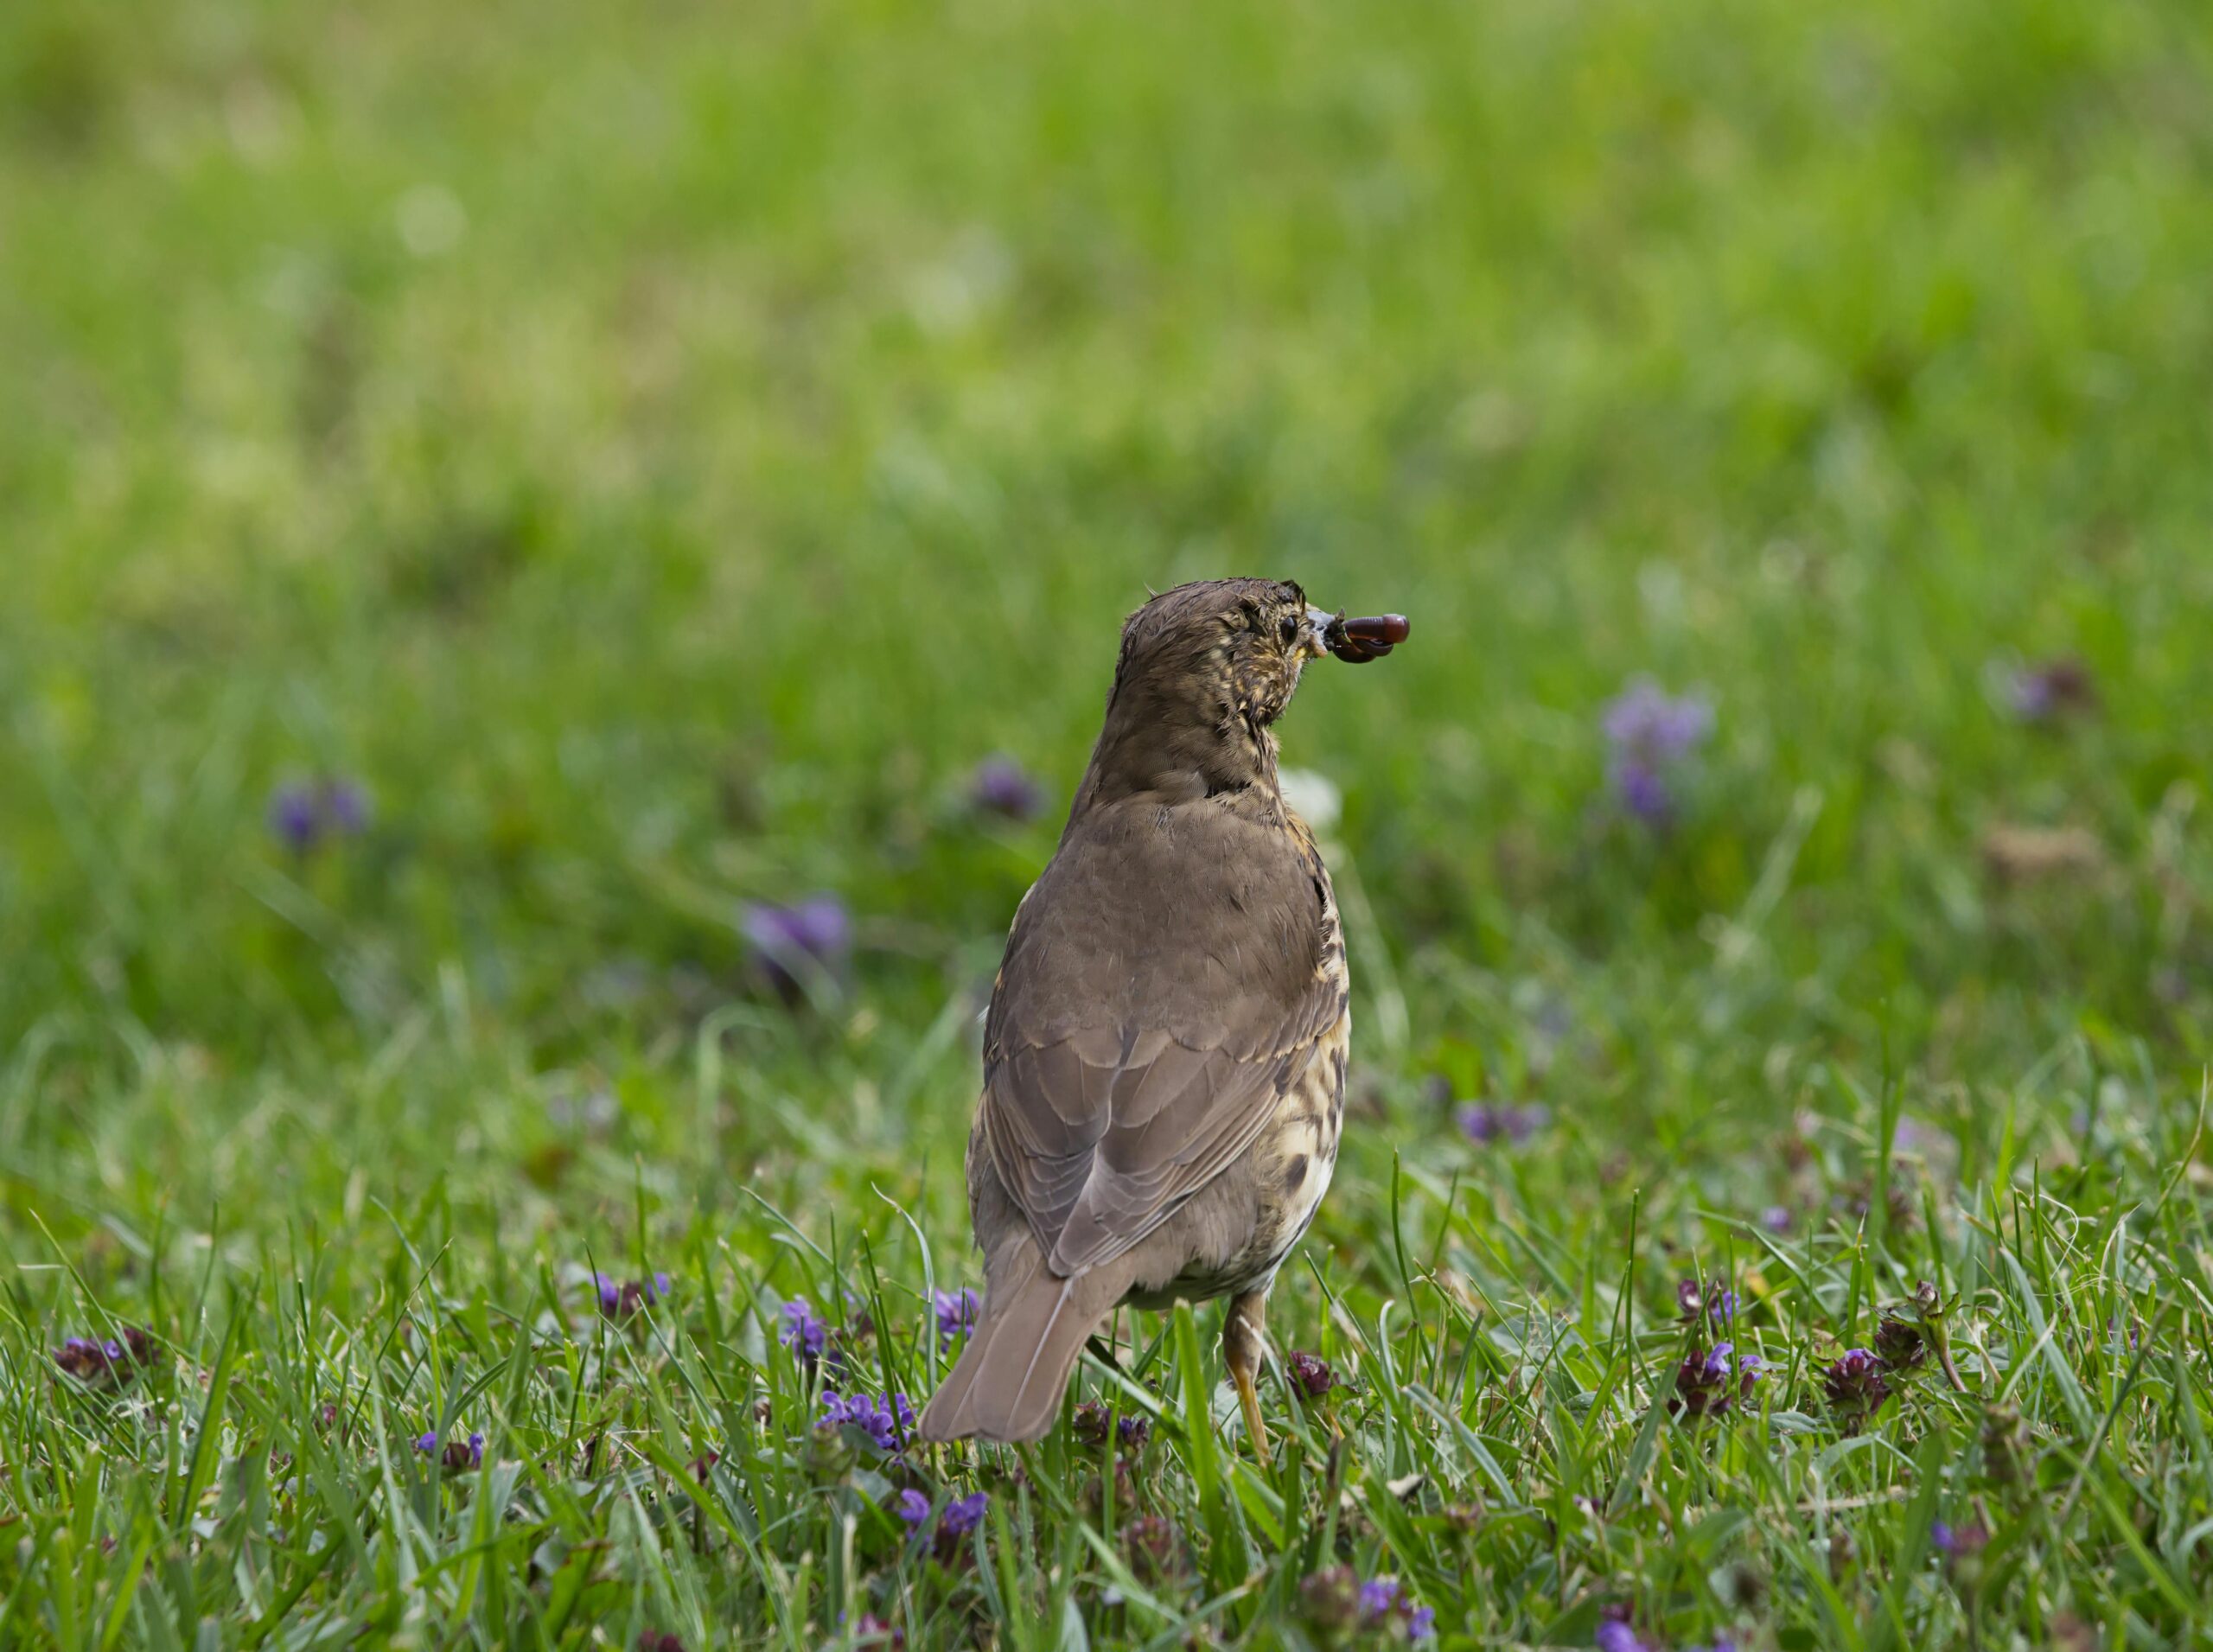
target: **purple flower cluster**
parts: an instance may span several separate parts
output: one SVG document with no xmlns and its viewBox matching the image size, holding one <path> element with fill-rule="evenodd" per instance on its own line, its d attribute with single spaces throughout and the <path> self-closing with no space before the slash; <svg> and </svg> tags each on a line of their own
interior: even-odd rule
<svg viewBox="0 0 2213 1652">
<path fill-rule="evenodd" d="M 1719 1418 L 1738 1402 L 1748 1402 L 1763 1374 L 1763 1362 L 1756 1354 L 1733 1358 L 1733 1343 L 1719 1342 L 1708 1351 L 1694 1348 L 1679 1366 L 1674 1382 L 1676 1398 L 1669 1403 L 1671 1413 L 1680 1417 Z"/>
<path fill-rule="evenodd" d="M 1073 1435 L 1079 1442 L 1094 1446 L 1103 1446 L 1108 1442 L 1110 1408 L 1100 1401 L 1081 1402 L 1076 1407 L 1072 1426 Z M 1151 1430 L 1151 1419 L 1140 1414 L 1124 1413 L 1113 1421 L 1113 1435 L 1124 1451 L 1133 1453 L 1142 1451 L 1149 1441 Z"/>
<path fill-rule="evenodd" d="M 976 1529 L 980 1523 L 988 1504 L 988 1495 L 979 1490 L 966 1497 L 954 1500 L 948 1504 L 940 1518 L 940 1530 L 956 1537 L 964 1536 Z"/>
<path fill-rule="evenodd" d="M 969 792 L 971 802 L 979 811 L 996 814 L 1017 823 L 1034 818 L 1043 807 L 1043 792 L 1038 782 L 1011 756 L 995 752 L 979 762 L 972 774 Z"/>
<path fill-rule="evenodd" d="M 1942 1521 L 1936 1521 L 1931 1527 L 1931 1540 L 1936 1549 L 1948 1557 L 1955 1560 L 1978 1553 L 1989 1545 L 1990 1533 L 1979 1521 L 1957 1528 Z"/>
<path fill-rule="evenodd" d="M 2076 657 L 2062 656 L 2012 672 L 2006 683 L 2006 700 L 2015 717 L 2025 723 L 2050 724 L 2072 713 L 2093 711 L 2099 702 L 2095 685 L 2087 664 Z"/>
<path fill-rule="evenodd" d="M 1652 826 L 1664 826 L 1672 821 L 1678 806 L 1671 778 L 1713 732 L 1716 717 L 1711 701 L 1696 693 L 1671 698 L 1649 678 L 1639 676 L 1602 711 L 1602 728 L 1609 743 L 1608 780 L 1619 804 L 1629 813 Z"/>
<path fill-rule="evenodd" d="M 1338 1386 L 1339 1380 L 1330 1364 L 1317 1355 L 1303 1350 L 1293 1350 L 1286 1362 L 1286 1374 L 1293 1389 L 1308 1400 L 1319 1400 Z"/>
<path fill-rule="evenodd" d="M 1823 1374 L 1822 1384 L 1825 1399 L 1849 1432 L 1855 1431 L 1878 1411 L 1893 1392 L 1886 1379 L 1884 1361 L 1872 1349 L 1853 1349 L 1830 1365 Z"/>
<path fill-rule="evenodd" d="M 620 1281 L 595 1271 L 592 1279 L 598 1310 L 606 1319 L 621 1322 L 630 1318 L 644 1308 L 657 1305 L 672 1290 L 671 1276 L 666 1272 L 655 1272 L 651 1279 Z"/>
<path fill-rule="evenodd" d="M 936 1515 L 934 1531 L 934 1553 L 941 1562 L 951 1562 L 961 1542 L 979 1526 L 988 1506 L 988 1494 L 980 1491 L 951 1501 Z M 898 1493 L 892 1504 L 893 1511 L 917 1538 L 932 1530 L 932 1502 L 924 1493 L 910 1488 Z"/>
<path fill-rule="evenodd" d="M 1432 1608 L 1414 1604 L 1394 1577 L 1381 1577 L 1361 1585 L 1358 1598 L 1361 1626 L 1373 1630 L 1396 1623 L 1403 1624 L 1410 1640 L 1427 1639 L 1434 1632 L 1434 1613 Z"/>
<path fill-rule="evenodd" d="M 1551 1109 L 1540 1103 L 1517 1105 L 1502 1103 L 1471 1102 L 1458 1107 L 1456 1119 L 1463 1132 L 1476 1145 L 1489 1145 L 1502 1139 L 1517 1145 L 1525 1143 L 1551 1124 Z"/>
<path fill-rule="evenodd" d="M 1325 1637 L 1333 1638 L 1349 1630 L 1387 1634 L 1413 1641 L 1426 1639 L 1434 1634 L 1434 1610 L 1417 1604 L 1394 1577 L 1384 1576 L 1361 1582 L 1350 1566 L 1340 1566 L 1311 1574 L 1301 1582 L 1298 1598 L 1303 1617 Z"/>
<path fill-rule="evenodd" d="M 795 1297 L 787 1299 L 781 1307 L 778 1339 L 800 1362 L 811 1365 L 820 1358 L 829 1338 L 829 1327 L 826 1319 L 815 1313 L 807 1298 Z"/>
<path fill-rule="evenodd" d="M 955 1292 L 939 1292 L 934 1294 L 934 1311 L 941 1344 L 947 1348 L 973 1330 L 980 1315 L 981 1304 L 978 1293 L 972 1288 L 965 1287 Z"/>
<path fill-rule="evenodd" d="M 367 829 L 371 810 L 368 794 L 361 786 L 351 781 L 326 779 L 314 781 L 291 781 L 278 786 L 270 797 L 265 813 L 271 835 L 293 854 L 306 855 L 330 836 L 354 836 Z"/>
<path fill-rule="evenodd" d="M 116 1337 L 105 1339 L 71 1337 L 53 1351 L 55 1363 L 63 1373 L 92 1387 L 121 1387 L 156 1360 L 159 1348 L 149 1333 L 136 1326 L 119 1326 Z"/>
<path fill-rule="evenodd" d="M 760 903 L 746 905 L 741 915 L 741 929 L 752 948 L 756 965 L 768 982 L 788 1003 L 802 1002 L 813 984 L 835 979 L 845 968 L 851 945 L 851 921 L 845 905 L 833 895 L 818 892 L 790 905 Z"/>
<path fill-rule="evenodd" d="M 1595 1632 L 1594 1641 L 1600 1652 L 1664 1652 L 1664 1642 L 1640 1634 L 1629 1621 L 1626 1608 L 1611 1608 Z M 1735 1652 L 1735 1643 L 1726 1636 L 1718 1637 L 1708 1646 L 1694 1646 L 1684 1649 L 1684 1652 Z"/>
<path fill-rule="evenodd" d="M 894 1391 L 880 1400 L 863 1393 L 846 1397 L 826 1389 L 820 1397 L 825 1413 L 821 1425 L 834 1429 L 854 1428 L 861 1431 L 881 1452 L 893 1455 L 903 1448 L 915 1419 L 906 1394 Z"/>
<path fill-rule="evenodd" d="M 465 1440 L 456 1439 L 450 1442 L 440 1451 L 440 1437 L 436 1431 L 429 1431 L 414 1441 L 415 1450 L 427 1456 L 437 1455 L 443 1467 L 450 1473 L 481 1468 L 482 1462 L 483 1434 L 473 1432 Z"/>
<path fill-rule="evenodd" d="M 1718 1329 L 1733 1320 L 1738 1304 L 1737 1294 L 1719 1280 L 1703 1286 L 1697 1279 L 1685 1279 L 1677 1285 L 1677 1301 L 1684 1321 L 1695 1324 L 1703 1316 Z"/>
</svg>

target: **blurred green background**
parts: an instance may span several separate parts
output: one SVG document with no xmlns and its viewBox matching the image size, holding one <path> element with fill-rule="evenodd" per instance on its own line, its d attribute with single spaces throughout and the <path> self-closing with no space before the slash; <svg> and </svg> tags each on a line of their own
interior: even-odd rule
<svg viewBox="0 0 2213 1652">
<path fill-rule="evenodd" d="M 846 995 L 768 1043 L 811 1113 L 850 1137 L 887 1086 L 948 1154 L 966 1127 L 973 998 L 1083 763 L 1125 614 L 1146 585 L 1238 571 L 1295 577 L 1330 606 L 1410 613 L 1415 641 L 1383 667 L 1315 676 L 1283 728 L 1288 762 L 1341 786 L 1368 1062 L 1392 1084 L 1437 1067 L 1461 1090 L 1527 1082 L 1534 1005 L 1566 1000 L 1596 1041 L 1578 1105 L 1696 1135 L 1781 1117 L 1814 1056 L 1908 1063 L 1937 1086 L 2015 1081 L 2062 1037 L 2143 1037 L 2171 1071 L 2206 1054 L 2213 519 L 2213 19 L 2191 5 L 1593 3 L 1215 6 L 115 3 L 16 0 L 0 30 L 0 1145 L 16 1187 L 247 1197 L 283 1164 L 214 1144 L 281 1116 L 356 1152 L 481 1124 L 548 1072 L 630 1084 L 635 1111 L 720 1005 L 781 1024 L 748 966 L 743 903 L 834 890 L 858 924 Z M 1719 727 L 1674 830 L 1647 832 L 1611 804 L 1599 709 L 1638 673 L 1711 698 Z M 270 834 L 271 792 L 321 775 L 367 788 L 370 829 L 302 856 Z M 679 1112 L 662 1141 L 709 1187 L 806 1125 L 739 1108 L 711 1151 Z M 964 802 L 970 766 L 1002 748 L 1041 776 L 1055 807 L 1027 827 L 981 823 Z M 2096 705 L 2045 720 L 2015 714 L 2008 673 L 2076 658 Z M 2057 877 L 2020 864 L 2019 828 L 2072 828 Z M 456 1079 L 418 1045 L 465 1021 L 478 1064 Z M 1703 1029 L 1696 1066 L 1641 1056 L 1651 1027 Z M 442 1169 L 434 1151 L 374 1160 L 379 1187 Z"/>
</svg>

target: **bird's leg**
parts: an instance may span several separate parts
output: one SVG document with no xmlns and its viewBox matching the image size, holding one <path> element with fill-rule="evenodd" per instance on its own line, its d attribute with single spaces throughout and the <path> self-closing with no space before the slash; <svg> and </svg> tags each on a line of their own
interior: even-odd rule
<svg viewBox="0 0 2213 1652">
<path fill-rule="evenodd" d="M 1245 1291 L 1232 1299 L 1226 1311 L 1222 1336 L 1223 1356 L 1241 1404 L 1247 1434 L 1260 1464 L 1265 1468 L 1272 1462 L 1268 1438 L 1260 1412 L 1257 1386 L 1263 1350 L 1266 1290 Z"/>
</svg>

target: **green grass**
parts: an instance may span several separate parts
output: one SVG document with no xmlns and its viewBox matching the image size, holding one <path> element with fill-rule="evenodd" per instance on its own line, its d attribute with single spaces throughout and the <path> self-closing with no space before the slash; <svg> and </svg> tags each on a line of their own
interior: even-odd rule
<svg viewBox="0 0 2213 1652">
<path fill-rule="evenodd" d="M 0 1640 L 61 1645 L 844 1645 L 870 1612 L 922 1648 L 1323 1644 L 1307 1575 L 1395 1576 L 1452 1646 L 1591 1645 L 1610 1611 L 1671 1648 L 2185 1647 L 2213 1631 L 2213 1159 L 2200 1130 L 2213 1020 L 2213 25 L 2203 8 L 2119 3 L 1075 6 L 16 3 L 0 20 Z M 1316 1406 L 1265 1388 L 1279 1457 L 1255 1464 L 1215 1352 L 1215 1313 L 1121 1320 L 1119 1373 L 1087 1363 L 1081 1386 L 1154 1426 L 1122 1478 L 1077 1441 L 883 1459 L 831 1436 L 775 1326 L 788 1297 L 830 1306 L 872 1388 L 927 1393 L 938 1357 L 926 1292 L 977 1281 L 960 1185 L 980 1006 L 1015 901 L 1050 851 L 1055 821 L 985 824 L 962 801 L 977 757 L 1011 750 L 1064 802 L 1096 725 L 1119 620 L 1145 585 L 1235 571 L 1294 577 L 1329 605 L 1411 613 L 1414 640 L 1383 666 L 1316 673 L 1283 728 L 1289 762 L 1342 788 L 1331 852 L 1355 949 L 1355 1102 L 1335 1190 L 1273 1301 L 1275 1343 L 1328 1358 L 1346 1386 Z M 1646 833 L 1609 806 L 1598 709 L 1636 673 L 1708 693 L 1719 719 L 1672 832 Z M 1728 1421 L 1672 1421 L 1679 1282 L 1725 1279 L 1769 1377 Z M 1963 1391 L 1925 1367 L 1856 1434 L 1824 1402 L 1821 1371 L 1929 1279 Z M 821 888 L 858 915 L 853 968 L 798 1009 L 760 988 L 741 907 Z M 360 776 L 377 806 L 367 833 L 293 857 L 264 827 L 271 788 L 309 775 Z M 2099 704 L 2047 727 L 2008 713 L 2004 671 L 2063 654 L 2087 663 Z M 53 1349 L 144 1325 L 163 1351 L 113 1393 L 62 1378 Z M 963 1544 L 909 1543 L 890 1505 L 901 1489 L 992 1501 Z M 1553 1125 L 1521 1145 L 1469 1142 L 1441 1095 L 1549 1107 Z M 2038 877 L 2003 864 L 2021 827 L 2075 829 L 2078 864 Z M 591 1267 L 673 1288 L 619 1323 L 594 1308 Z M 483 1433 L 483 1465 L 445 1473 L 413 1441 Z M 1940 1555 L 1935 1525 L 1989 1529 L 1980 1556 Z"/>
</svg>

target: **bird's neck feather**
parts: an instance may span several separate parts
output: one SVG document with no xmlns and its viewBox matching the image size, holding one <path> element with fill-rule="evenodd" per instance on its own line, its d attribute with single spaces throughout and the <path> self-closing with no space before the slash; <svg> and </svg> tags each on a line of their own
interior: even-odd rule
<svg viewBox="0 0 2213 1652">
<path fill-rule="evenodd" d="M 1267 726 L 1252 721 L 1225 696 L 1211 703 L 1203 697 L 1161 695 L 1139 686 L 1119 682 L 1072 813 L 1079 816 L 1088 808 L 1141 797 L 1156 797 L 1164 804 L 1188 802 L 1226 792 L 1260 788 L 1271 795 L 1278 793 L 1277 740 Z"/>
</svg>

